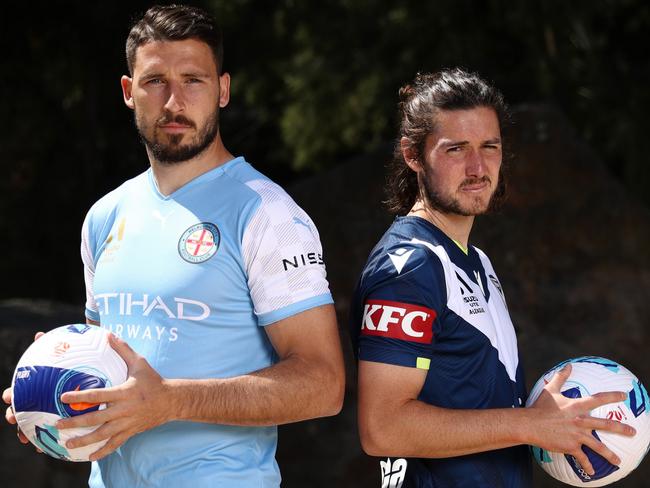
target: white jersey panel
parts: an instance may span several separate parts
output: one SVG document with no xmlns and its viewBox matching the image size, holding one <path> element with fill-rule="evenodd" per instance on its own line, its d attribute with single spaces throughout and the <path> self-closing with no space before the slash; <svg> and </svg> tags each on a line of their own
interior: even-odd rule
<svg viewBox="0 0 650 488">
<path fill-rule="evenodd" d="M 481 250 L 475 247 L 483 265 L 488 281 L 489 295 L 490 299 L 487 302 L 490 316 L 495 318 L 496 323 L 502 325 L 496 329 L 496 343 L 498 344 L 499 358 L 506 368 L 510 378 L 514 380 L 518 363 L 518 351 L 514 327 L 509 314 L 503 290 L 489 259 Z"/>
<path fill-rule="evenodd" d="M 85 301 L 86 315 L 90 317 L 92 315 L 98 317 L 98 310 L 93 291 L 93 285 L 95 273 L 95 265 L 92 256 L 92 252 L 90 248 L 89 237 L 88 219 L 85 219 L 82 227 L 81 242 L 81 256 L 84 267 L 84 279 L 86 291 L 86 303 Z"/>
<path fill-rule="evenodd" d="M 330 294 L 322 257 L 322 250 L 317 230 L 307 214 L 276 184 L 268 180 L 259 179 L 246 182 L 249 187 L 260 195 L 261 202 L 251 219 L 244 233 L 242 243 L 242 252 L 251 296 L 260 325 L 265 325 L 290 315 L 275 313 L 293 304 L 308 308 L 312 298 Z"/>
<path fill-rule="evenodd" d="M 497 350 L 499 361 L 503 364 L 510 379 L 515 383 L 518 364 L 518 353 L 516 335 L 505 303 L 505 299 L 496 275 L 489 260 L 485 254 L 474 246 L 479 256 L 488 280 L 488 294 L 484 289 L 484 285 L 477 276 L 468 276 L 464 270 L 453 263 L 449 258 L 443 246 L 435 246 L 431 243 L 414 238 L 409 243 L 424 245 L 438 256 L 443 266 L 447 290 L 448 308 L 487 337 L 493 347 Z"/>
</svg>

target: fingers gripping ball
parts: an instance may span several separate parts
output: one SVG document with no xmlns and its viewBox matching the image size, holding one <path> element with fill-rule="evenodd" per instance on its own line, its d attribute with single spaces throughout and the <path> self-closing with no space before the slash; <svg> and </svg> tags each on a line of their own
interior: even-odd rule
<svg viewBox="0 0 650 488">
<path fill-rule="evenodd" d="M 650 404 L 647 391 L 637 377 L 624 367 L 613 361 L 601 357 L 587 356 L 568 360 L 557 365 L 543 375 L 534 386 L 527 401 L 527 406 L 532 405 L 539 396 L 544 387 L 558 371 L 568 363 L 572 366 L 571 374 L 561 388 L 562 394 L 570 398 L 582 398 L 602 392 L 613 391 L 622 391 L 628 393 L 625 401 L 601 406 L 591 411 L 590 416 L 617 420 L 634 427 L 637 432 L 635 436 L 629 437 L 609 432 L 592 431 L 592 435 L 601 441 L 621 459 L 620 466 L 615 466 L 586 446 L 581 447 L 588 457 L 595 471 L 594 475 L 587 474 L 573 456 L 551 452 L 532 446 L 532 454 L 538 464 L 549 474 L 556 479 L 572 486 L 583 486 L 598 487 L 607 485 L 623 478 L 636 468 L 645 456 L 650 445 Z"/>
<path fill-rule="evenodd" d="M 12 380 L 13 396 L 12 404 L 19 427 L 24 434 L 36 447 L 55 458 L 71 461 L 88 461 L 89 455 L 101 448 L 106 441 L 75 449 L 66 449 L 65 444 L 68 439 L 93 432 L 98 426 L 84 428 L 57 430 L 54 425 L 58 419 L 75 416 L 105 408 L 105 404 L 76 403 L 66 404 L 61 401 L 61 395 L 68 391 L 110 387 L 124 382 L 127 377 L 127 365 L 108 343 L 108 332 L 100 327 L 81 324 L 75 324 L 57 328 L 42 336 L 27 349 L 19 361 Z"/>
</svg>

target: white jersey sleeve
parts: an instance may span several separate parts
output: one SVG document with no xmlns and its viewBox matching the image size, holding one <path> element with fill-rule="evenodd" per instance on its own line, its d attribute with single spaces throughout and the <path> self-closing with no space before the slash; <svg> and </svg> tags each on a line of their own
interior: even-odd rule
<svg viewBox="0 0 650 488">
<path fill-rule="evenodd" d="M 121 187 L 106 195 L 93 205 L 88 212 L 82 225 L 81 238 L 81 254 L 84 270 L 84 277 L 86 292 L 85 314 L 88 319 L 99 322 L 100 318 L 99 308 L 95 298 L 95 274 L 97 261 L 109 236 L 109 232 L 115 216 L 115 204 Z M 121 186 L 126 186 L 128 182 Z"/>
<path fill-rule="evenodd" d="M 95 271 L 95 265 L 93 255 L 91 248 L 89 230 L 89 217 L 87 217 L 82 226 L 81 241 L 81 254 L 84 270 L 84 278 L 86 291 L 85 314 L 87 318 L 95 321 L 99 321 L 99 314 L 97 304 L 94 297 L 93 286 Z"/>
<path fill-rule="evenodd" d="M 310 308 L 332 302 L 323 261 L 321 243 L 315 226 L 307 214 L 276 184 L 268 180 L 260 179 L 245 183 L 260 196 L 261 202 L 250 219 L 243 234 L 242 245 L 242 256 L 248 279 L 248 286 L 259 325 L 267 325 Z"/>
</svg>

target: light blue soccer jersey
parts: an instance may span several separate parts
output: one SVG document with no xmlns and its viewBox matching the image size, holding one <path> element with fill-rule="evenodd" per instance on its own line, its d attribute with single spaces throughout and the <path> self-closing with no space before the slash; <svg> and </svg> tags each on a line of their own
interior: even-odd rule
<svg viewBox="0 0 650 488">
<path fill-rule="evenodd" d="M 86 315 L 124 339 L 165 378 L 219 378 L 234 377 L 270 366 L 277 359 L 263 327 L 313 307 L 332 303 L 325 272 L 318 232 L 310 219 L 283 190 L 239 157 L 194 179 L 169 196 L 160 195 L 150 170 L 127 182 L 98 201 L 87 214 L 82 233 L 82 248 L 87 292 Z M 133 437 L 116 452 L 92 466 L 90 487 L 170 486 L 259 488 L 279 486 L 280 476 L 275 457 L 277 427 L 245 427 L 189 422 L 171 422 Z"/>
</svg>

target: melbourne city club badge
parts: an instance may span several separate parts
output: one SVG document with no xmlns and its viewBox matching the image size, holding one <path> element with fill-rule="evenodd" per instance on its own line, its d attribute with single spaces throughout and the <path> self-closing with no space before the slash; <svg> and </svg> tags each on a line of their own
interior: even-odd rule
<svg viewBox="0 0 650 488">
<path fill-rule="evenodd" d="M 190 263 L 201 263 L 206 261 L 212 257 L 216 252 L 220 243 L 220 233 L 216 225 L 206 222 L 202 222 L 189 227 L 182 235 L 178 244 L 178 250 L 181 257 L 186 261 Z"/>
</svg>

